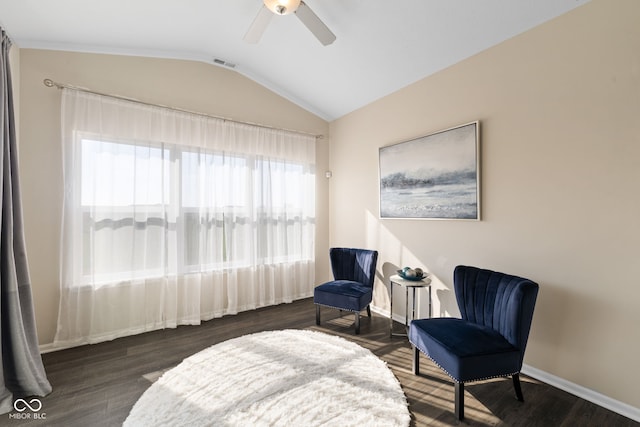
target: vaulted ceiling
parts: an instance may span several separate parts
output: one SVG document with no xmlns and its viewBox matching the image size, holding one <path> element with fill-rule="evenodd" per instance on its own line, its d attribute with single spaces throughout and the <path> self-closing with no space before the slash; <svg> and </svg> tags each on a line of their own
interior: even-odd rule
<svg viewBox="0 0 640 427">
<path fill-rule="evenodd" d="M 584 4 L 590 0 L 304 0 L 337 37 L 334 43 L 324 47 L 295 15 L 274 16 L 257 44 L 248 43 L 242 39 L 264 3 L 260 0 L 0 0 L 0 24 L 18 47 L 174 58 L 201 61 L 235 70 L 326 120 L 331 121 L 427 76 Z"/>
</svg>

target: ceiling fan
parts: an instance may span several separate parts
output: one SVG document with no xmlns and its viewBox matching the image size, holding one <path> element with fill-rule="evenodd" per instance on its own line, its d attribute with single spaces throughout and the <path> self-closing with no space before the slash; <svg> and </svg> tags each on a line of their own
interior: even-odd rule
<svg viewBox="0 0 640 427">
<path fill-rule="evenodd" d="M 266 29 L 274 14 L 281 15 L 286 15 L 294 13 L 300 20 L 323 45 L 328 45 L 334 42 L 336 37 L 329 29 L 307 5 L 304 1 L 298 0 L 263 0 L 264 4 L 257 15 L 244 37 L 244 40 L 250 43 L 257 43 Z"/>
</svg>

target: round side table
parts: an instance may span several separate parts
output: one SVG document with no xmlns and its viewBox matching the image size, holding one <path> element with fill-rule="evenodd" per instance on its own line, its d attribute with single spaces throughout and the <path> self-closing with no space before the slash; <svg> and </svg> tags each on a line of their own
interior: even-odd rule
<svg viewBox="0 0 640 427">
<path fill-rule="evenodd" d="M 397 274 L 390 277 L 390 337 L 397 336 L 407 336 L 407 333 L 393 333 L 393 290 L 394 284 L 405 288 L 405 325 L 408 330 L 409 324 L 409 289 L 412 289 L 412 311 L 411 320 L 415 319 L 415 304 L 416 288 L 428 288 L 429 312 L 429 318 L 431 318 L 432 314 L 431 278 L 427 277 L 414 281 L 405 279 Z"/>
</svg>

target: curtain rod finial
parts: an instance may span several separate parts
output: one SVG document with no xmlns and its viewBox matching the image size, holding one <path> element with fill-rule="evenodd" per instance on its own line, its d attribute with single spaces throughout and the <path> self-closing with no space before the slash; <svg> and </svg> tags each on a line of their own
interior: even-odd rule
<svg viewBox="0 0 640 427">
<path fill-rule="evenodd" d="M 46 78 L 43 82 L 45 86 L 49 87 L 53 87 L 55 86 L 55 82 L 53 80 Z"/>
</svg>

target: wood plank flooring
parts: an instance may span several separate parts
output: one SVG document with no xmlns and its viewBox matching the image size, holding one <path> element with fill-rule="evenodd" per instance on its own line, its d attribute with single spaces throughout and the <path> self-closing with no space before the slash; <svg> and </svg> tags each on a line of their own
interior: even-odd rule
<svg viewBox="0 0 640 427">
<path fill-rule="evenodd" d="M 409 403 L 413 426 L 439 426 L 462 425 L 485 426 L 618 426 L 640 426 L 636 422 L 526 376 L 521 377 L 525 403 L 515 400 L 511 379 L 502 379 L 466 384 L 465 389 L 465 420 L 460 422 L 453 416 L 453 384 L 444 373 L 425 357 L 421 358 L 421 375 L 415 377 L 411 371 L 411 348 L 406 339 L 401 337 L 389 338 L 388 319 L 374 314 L 372 318 L 361 317 L 361 335 L 354 335 L 353 314 L 322 308 L 322 326 L 315 326 L 315 310 L 311 298 L 288 304 L 269 307 L 209 321 L 197 326 L 184 326 L 119 339 L 109 342 L 44 354 L 43 361 L 54 392 L 42 399 L 40 415 L 47 418 L 37 420 L 9 418 L 10 414 L 0 415 L 0 426 L 39 426 L 92 427 L 121 425 L 136 401 L 151 384 L 150 378 L 180 363 L 184 358 L 219 342 L 246 334 L 268 330 L 289 329 L 311 329 L 341 336 L 369 349 L 386 362 L 400 381 Z M 403 325 L 396 324 L 397 332 Z"/>
</svg>

